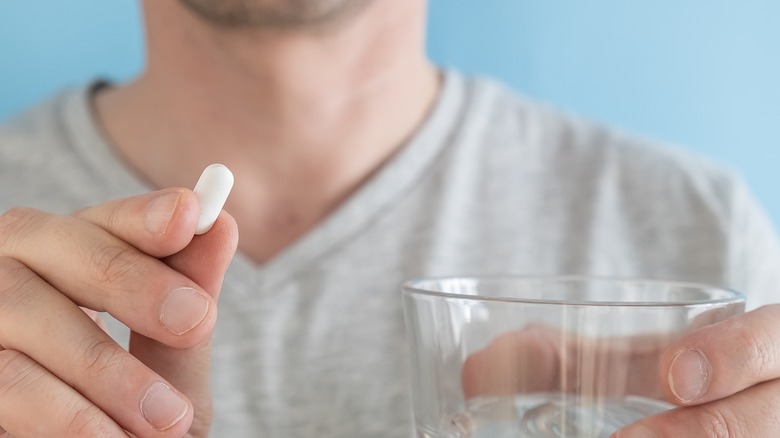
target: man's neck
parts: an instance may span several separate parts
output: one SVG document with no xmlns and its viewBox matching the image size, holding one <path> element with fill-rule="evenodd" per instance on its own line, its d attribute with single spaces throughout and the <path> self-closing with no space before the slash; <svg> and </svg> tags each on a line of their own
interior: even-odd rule
<svg viewBox="0 0 780 438">
<path fill-rule="evenodd" d="M 377 0 L 342 27 L 303 30 L 217 29 L 189 14 L 178 2 L 147 1 L 148 70 L 134 82 L 105 92 L 97 98 L 98 115 L 112 144 L 138 174 L 157 187 L 192 185 L 201 169 L 211 162 L 223 162 L 236 173 L 236 186 L 226 208 L 237 218 L 245 245 L 242 249 L 258 262 L 266 261 L 314 226 L 352 192 L 411 136 L 433 104 L 438 86 L 437 74 L 424 55 L 424 2 L 420 0 Z"/>
</svg>

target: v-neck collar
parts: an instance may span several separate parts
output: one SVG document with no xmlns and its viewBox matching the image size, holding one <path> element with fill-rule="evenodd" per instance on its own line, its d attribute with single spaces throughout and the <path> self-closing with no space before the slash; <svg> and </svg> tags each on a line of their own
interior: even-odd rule
<svg viewBox="0 0 780 438">
<path fill-rule="evenodd" d="M 436 157 L 448 146 L 448 136 L 460 118 L 465 97 L 465 78 L 453 71 L 443 71 L 441 88 L 436 103 L 415 135 L 404 145 L 368 180 L 348 199 L 316 226 L 265 264 L 258 265 L 241 253 L 237 254 L 231 267 L 245 275 L 255 276 L 260 286 L 275 287 L 301 271 L 316 266 L 317 261 L 336 252 L 414 187 L 425 175 L 427 169 L 435 163 Z M 84 161 L 105 183 L 109 192 L 122 196 L 154 190 L 125 164 L 108 142 L 98 124 L 93 110 L 92 97 L 95 91 L 104 84 L 98 82 L 85 87 L 64 102 L 63 115 L 74 148 Z"/>
</svg>

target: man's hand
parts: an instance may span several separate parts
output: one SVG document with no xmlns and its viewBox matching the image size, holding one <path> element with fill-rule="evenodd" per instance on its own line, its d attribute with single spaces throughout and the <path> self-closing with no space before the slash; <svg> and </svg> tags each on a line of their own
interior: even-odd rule
<svg viewBox="0 0 780 438">
<path fill-rule="evenodd" d="M 669 437 L 704 438 L 717 437 L 740 438 L 772 438 L 780 436 L 780 305 L 771 305 L 699 329 L 676 341 L 665 350 L 660 362 L 659 377 L 666 399 L 683 407 L 644 419 L 618 432 L 617 438 L 664 438 Z"/>
<path fill-rule="evenodd" d="M 237 247 L 237 232 L 234 220 L 223 212 L 210 232 L 193 238 L 199 212 L 198 201 L 192 192 L 185 189 L 170 189 L 82 210 L 72 216 L 57 216 L 30 209 L 14 209 L 0 216 L 0 436 L 5 432 L 17 437 L 122 436 L 134 435 L 140 437 L 206 436 L 211 420 L 211 398 L 209 390 L 210 336 L 216 320 L 216 301 L 225 271 Z M 132 329 L 129 352 L 120 347 L 80 307 L 109 313 Z"/>
<path fill-rule="evenodd" d="M 540 325 L 532 325 L 521 330 L 504 333 L 491 341 L 485 348 L 474 353 L 465 360 L 461 372 L 461 384 L 465 399 L 488 396 L 510 396 L 514 394 L 542 392 L 568 392 L 591 397 L 617 397 L 627 395 L 638 395 L 657 398 L 662 397 L 658 384 L 652 377 L 656 375 L 660 357 L 664 346 L 669 344 L 670 334 L 626 337 L 590 338 Z"/>
</svg>

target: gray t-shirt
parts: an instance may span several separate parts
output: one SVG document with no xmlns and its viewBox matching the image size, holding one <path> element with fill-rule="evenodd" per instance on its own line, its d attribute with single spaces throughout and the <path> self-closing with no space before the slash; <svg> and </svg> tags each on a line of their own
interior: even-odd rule
<svg viewBox="0 0 780 438">
<path fill-rule="evenodd" d="M 699 157 L 648 142 L 571 117 L 519 97 L 490 80 L 468 78 L 448 71 L 438 103 L 416 135 L 378 172 L 318 226 L 262 267 L 239 255 L 232 264 L 220 300 L 220 315 L 214 341 L 215 436 L 332 437 L 409 437 L 411 425 L 406 347 L 399 286 L 404 279 L 423 276 L 497 274 L 586 274 L 682 280 L 728 285 L 748 293 L 751 307 L 775 301 L 780 288 L 780 251 L 771 225 L 739 179 L 730 172 Z M 90 88 L 69 91 L 0 128 L 0 212 L 19 204 L 65 213 L 84 206 L 151 190 L 123 165 L 102 136 L 90 109 Z"/>
</svg>

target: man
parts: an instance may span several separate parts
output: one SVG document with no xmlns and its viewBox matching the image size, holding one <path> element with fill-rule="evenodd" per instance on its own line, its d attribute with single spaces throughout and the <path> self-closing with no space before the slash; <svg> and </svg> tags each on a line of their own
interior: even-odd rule
<svg viewBox="0 0 780 438">
<path fill-rule="evenodd" d="M 780 254 L 770 225 L 742 186 L 731 174 L 694 157 L 649 145 L 521 100 L 494 83 L 439 71 L 424 57 L 424 0 L 144 0 L 149 64 L 139 79 L 119 86 L 100 84 L 62 95 L 0 130 L 0 256 L 0 426 L 14 436 L 184 436 L 238 436 L 399 437 L 411 435 L 406 350 L 398 287 L 404 278 L 443 274 L 563 273 L 664 278 L 728 284 L 747 292 L 753 305 L 770 303 L 780 287 Z M 674 403 L 688 407 L 642 421 L 618 436 L 712 436 L 725 430 L 732 436 L 769 437 L 780 433 L 775 413 L 780 406 L 780 307 L 766 306 L 704 332 L 682 346 L 692 359 L 668 370 Z M 192 237 L 199 207 L 190 188 L 204 166 L 215 161 L 227 164 L 237 179 L 224 213 L 207 235 Z M 78 308 L 107 312 L 131 329 L 127 353 Z M 216 300 L 226 271 L 219 317 L 216 323 Z"/>
</svg>

